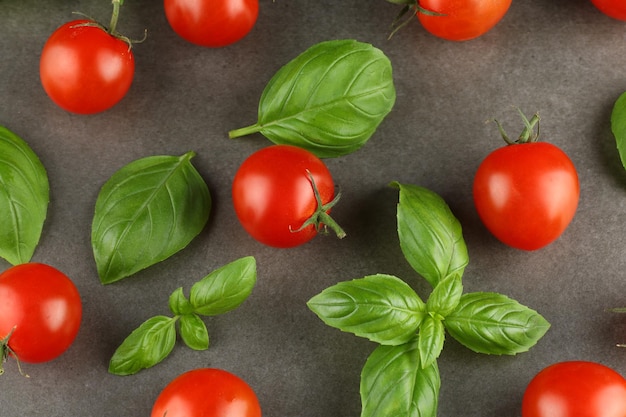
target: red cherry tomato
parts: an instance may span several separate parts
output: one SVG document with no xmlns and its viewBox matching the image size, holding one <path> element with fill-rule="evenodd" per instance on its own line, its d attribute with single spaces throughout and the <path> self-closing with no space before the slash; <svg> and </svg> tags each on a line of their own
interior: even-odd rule
<svg viewBox="0 0 626 417">
<path fill-rule="evenodd" d="M 258 0 L 164 0 L 164 5 L 166 17 L 173 30 L 181 37 L 191 43 L 208 47 L 221 47 L 232 44 L 240 40 L 250 32 L 258 18 Z"/>
<path fill-rule="evenodd" d="M 501 125 L 496 121 L 503 137 L 508 145 L 492 152 L 480 163 L 474 179 L 473 190 L 474 201 L 479 216 L 489 231 L 502 242 L 515 248 L 526 250 L 535 250 L 545 246 L 557 239 L 564 231 L 573 219 L 578 205 L 580 189 L 577 172 L 574 165 L 567 155 L 557 146 L 543 142 L 537 142 L 538 134 L 533 131 L 539 120 L 537 113 L 529 120 L 520 112 L 526 126 L 516 143 L 509 140 Z"/>
<path fill-rule="evenodd" d="M 492 29 L 504 16 L 510 7 L 512 0 L 419 0 L 418 3 L 421 8 L 441 15 L 431 15 L 418 11 L 417 16 L 424 28 L 433 35 L 447 40 L 462 41 L 469 40 L 480 36 Z"/>
<path fill-rule="evenodd" d="M 551 365 L 541 371 L 531 380 L 523 396 L 522 409 L 522 417 L 621 417 L 626 416 L 626 380 L 618 373 L 612 369 L 598 363 L 582 361 L 569 361 Z"/>
<path fill-rule="evenodd" d="M 74 341 L 80 326 L 82 315 L 82 304 L 78 290 L 68 277 L 53 267 L 38 263 L 27 263 L 11 267 L 0 275 L 0 339 L 6 342 L 10 352 L 21 361 L 32 363 L 46 362 L 57 357 L 67 350 Z"/>
<path fill-rule="evenodd" d="M 257 398 L 253 390 L 245 381 L 231 373 L 223 370 L 210 368 L 203 368 L 187 372 L 179 376 L 167 385 L 157 398 L 152 410 L 151 417 L 252 417 L 261 417 L 261 409 Z"/>
<path fill-rule="evenodd" d="M 133 54 L 128 43 L 109 34 L 100 27 L 96 27 L 88 20 L 75 20 L 62 25 L 48 39 L 43 48 L 40 60 L 40 78 L 44 89 L 50 98 L 63 109 L 77 114 L 93 114 L 109 109 L 122 99 L 130 88 L 134 75 L 135 64 Z"/>
<path fill-rule="evenodd" d="M 608 16 L 620 20 L 626 20 L 626 2 L 622 0 L 591 0 L 595 7 Z"/>
<path fill-rule="evenodd" d="M 323 162 L 309 151 L 290 145 L 272 145 L 256 152 L 246 159 L 237 172 L 233 181 L 232 194 L 235 211 L 244 229 L 253 237 L 260 242 L 270 246 L 285 248 L 300 245 L 312 239 L 317 233 L 317 229 L 313 224 L 301 229 L 305 222 L 315 214 L 320 207 L 316 198 L 313 185 L 317 188 L 323 207 L 334 199 L 334 184 L 331 174 Z"/>
</svg>

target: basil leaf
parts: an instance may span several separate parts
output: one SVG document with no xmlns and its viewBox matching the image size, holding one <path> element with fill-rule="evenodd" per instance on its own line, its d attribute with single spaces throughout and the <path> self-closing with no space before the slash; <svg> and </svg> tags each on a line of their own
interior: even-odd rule
<svg viewBox="0 0 626 417">
<path fill-rule="evenodd" d="M 37 156 L 24 140 L 3 126 L 0 126 L 0 213 L 3 219 L 0 223 L 0 256 L 13 265 L 25 263 L 30 261 L 39 242 L 47 212 L 49 200 L 49 184 L 46 170 Z"/>
<path fill-rule="evenodd" d="M 173 314 L 181 316 L 193 313 L 193 307 L 188 299 L 184 295 L 182 287 L 180 287 L 172 293 L 169 299 L 169 307 Z"/>
<path fill-rule="evenodd" d="M 307 305 L 318 317 L 328 325 L 384 345 L 398 345 L 406 342 L 413 337 L 425 315 L 425 304 L 420 298 L 405 282 L 391 275 L 378 274 L 350 281 L 339 283 L 326 289 L 309 300 Z"/>
<path fill-rule="evenodd" d="M 420 364 L 419 350 L 416 338 L 409 343 L 396 346 L 378 346 L 367 360 L 361 374 L 360 392 L 362 401 L 362 410 L 361 417 L 436 417 L 437 413 L 439 392 L 441 384 L 439 372 L 436 361 L 424 368 Z"/>
<path fill-rule="evenodd" d="M 176 339 L 175 323 L 176 319 L 164 316 L 156 316 L 149 319 L 131 333 L 116 350 L 110 361 L 109 368 L 110 373 L 118 375 L 130 375 L 157 364 L 167 357 L 174 347 Z"/>
<path fill-rule="evenodd" d="M 429 366 L 437 360 L 443 350 L 445 338 L 445 330 L 442 321 L 436 318 L 430 316 L 426 316 L 419 329 L 418 340 L 418 348 L 421 360 L 421 367 L 425 368 Z"/>
<path fill-rule="evenodd" d="M 251 293 L 256 282 L 256 262 L 254 257 L 249 256 L 241 258 L 215 270 L 192 286 L 190 294 L 190 301 L 195 313 L 203 315 L 211 316 L 224 313 L 232 310 L 239 306 Z"/>
<path fill-rule="evenodd" d="M 427 301 L 427 311 L 434 313 L 442 317 L 445 317 L 453 311 L 457 307 L 463 292 L 463 288 L 461 274 L 457 271 L 439 282 L 430 295 Z"/>
<path fill-rule="evenodd" d="M 199 316 L 195 314 L 188 314 L 180 317 L 180 335 L 185 344 L 192 349 L 197 350 L 206 350 L 209 346 L 209 338 L 208 331 L 205 324 Z"/>
<path fill-rule="evenodd" d="M 92 246 L 101 282 L 107 284 L 120 280 L 167 258 L 184 248 L 204 227 L 210 214 L 211 200 L 207 185 L 189 161 L 195 154 L 190 152 L 179 157 L 171 156 L 153 156 L 137 160 L 127 165 L 114 174 L 103 186 L 97 198 L 92 228 Z"/>
<path fill-rule="evenodd" d="M 452 337 L 475 352 L 500 355 L 504 354 L 509 355 L 527 351 L 546 333 L 550 325 L 542 316 L 535 311 L 502 294 L 485 292 L 474 292 L 463 295 L 455 311 L 446 317 L 444 323 L 445 327 Z"/>
<path fill-rule="evenodd" d="M 383 52 L 372 45 L 351 40 L 331 40 L 314 45 L 280 69 L 269 82 L 263 92 L 259 103 L 257 124 L 228 132 L 231 138 L 259 132 L 276 144 L 289 144 L 304 148 L 321 157 L 336 157 L 354 152 L 365 144 L 394 105 L 396 97 L 391 64 Z"/>
<path fill-rule="evenodd" d="M 402 252 L 413 269 L 435 287 L 440 280 L 454 273 L 462 274 L 469 261 L 467 248 L 462 235 L 461 225 L 443 199 L 435 193 L 425 188 L 412 185 L 406 185 L 395 182 L 390 185 L 397 187 L 400 191 L 399 201 L 397 212 L 398 233 Z"/>
<path fill-rule="evenodd" d="M 616 101 L 613 108 L 611 118 L 611 126 L 613 134 L 615 138 L 618 151 L 623 167 L 626 168 L 626 91 Z"/>
</svg>

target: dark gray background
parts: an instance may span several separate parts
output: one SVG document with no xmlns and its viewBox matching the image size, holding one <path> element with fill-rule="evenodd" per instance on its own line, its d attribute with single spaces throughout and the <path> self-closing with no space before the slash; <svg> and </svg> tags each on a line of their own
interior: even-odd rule
<svg viewBox="0 0 626 417">
<path fill-rule="evenodd" d="M 67 273 L 81 290 L 85 318 L 75 344 L 62 357 L 42 365 L 24 365 L 31 378 L 21 378 L 12 360 L 0 380 L 0 415 L 4 416 L 147 417 L 159 392 L 173 378 L 186 370 L 207 366 L 224 368 L 244 378 L 256 390 L 266 417 L 354 417 L 360 414 L 359 374 L 374 344 L 326 326 L 304 305 L 311 296 L 337 282 L 380 272 L 401 276 L 425 298 L 429 287 L 407 265 L 398 246 L 395 221 L 396 191 L 386 186 L 393 180 L 425 186 L 442 195 L 462 223 L 471 259 L 463 279 L 466 291 L 499 291 L 541 312 L 553 327 L 531 351 L 511 358 L 475 354 L 448 338 L 439 363 L 442 380 L 439 416 L 519 416 L 523 389 L 537 371 L 554 362 L 573 359 L 595 360 L 626 374 L 626 350 L 614 346 L 626 340 L 626 318 L 606 311 L 607 307 L 626 306 L 625 256 L 626 174 L 621 166 L 610 129 L 610 114 L 614 101 L 626 88 L 626 24 L 604 16 L 587 0 L 515 0 L 505 18 L 488 34 L 463 44 L 442 40 L 426 33 L 416 21 L 388 41 L 389 26 L 399 9 L 383 0 L 261 0 L 258 23 L 243 41 L 222 49 L 207 49 L 188 44 L 173 33 L 165 19 L 161 0 L 126 0 L 118 30 L 137 38 L 148 28 L 148 39 L 135 47 L 137 71 L 129 94 L 112 110 L 93 116 L 72 115 L 55 106 L 42 91 L 38 76 L 39 53 L 48 35 L 79 11 L 109 22 L 110 1 L 0 0 L 0 123 L 27 140 L 47 169 L 51 185 L 51 201 L 43 235 L 32 261 L 48 263 Z M 280 250 L 262 246 L 246 235 L 233 214 L 229 189 L 235 170 L 249 154 L 270 143 L 260 135 L 229 141 L 227 131 L 255 122 L 257 102 L 266 83 L 278 68 L 318 41 L 351 37 L 380 47 L 392 61 L 397 91 L 396 106 L 364 148 L 348 156 L 326 161 L 344 197 L 333 213 L 349 234 L 345 240 L 320 237 L 298 249 Z M 193 162 L 209 185 L 214 203 L 210 223 L 204 232 L 179 254 L 133 277 L 105 287 L 99 283 L 90 247 L 90 228 L 97 191 L 111 174 L 133 159 L 159 154 L 178 155 L 191 150 L 198 152 Z M 484 121 L 497 116 L 514 136 L 522 128 L 513 106 L 542 115 L 542 138 L 563 148 L 573 160 L 580 174 L 581 198 L 576 217 L 559 241 L 532 254 L 508 248 L 490 236 L 477 217 L 471 198 L 472 176 L 483 157 L 502 144 L 494 125 Z M 170 357 L 156 367 L 126 378 L 107 374 L 107 363 L 116 347 L 135 327 L 152 315 L 167 314 L 168 295 L 179 286 L 186 288 L 218 266 L 248 254 L 257 257 L 258 283 L 250 298 L 236 311 L 206 320 L 213 343 L 207 352 L 194 352 L 179 343 Z"/>
</svg>

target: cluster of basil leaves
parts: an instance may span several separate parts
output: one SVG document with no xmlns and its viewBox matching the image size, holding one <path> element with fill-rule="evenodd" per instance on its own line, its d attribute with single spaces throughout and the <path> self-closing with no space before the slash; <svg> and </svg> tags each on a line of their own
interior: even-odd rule
<svg viewBox="0 0 626 417">
<path fill-rule="evenodd" d="M 477 292 L 463 293 L 462 277 L 469 260 L 460 224 L 443 199 L 435 193 L 425 188 L 397 183 L 392 184 L 399 189 L 399 202 L 397 210 L 397 226 L 401 250 L 407 261 L 417 273 L 428 281 L 433 289 L 425 303 L 407 283 L 392 275 L 378 274 L 339 283 L 326 289 L 308 301 L 309 308 L 328 325 L 370 340 L 379 344 L 367 360 L 362 370 L 360 388 L 362 403 L 362 417 L 389 416 L 410 416 L 435 417 L 437 413 L 439 392 L 441 384 L 437 360 L 443 348 L 446 332 L 463 345 L 478 353 L 502 355 L 512 355 L 530 350 L 551 326 L 539 313 L 502 294 L 491 292 Z"/>
</svg>

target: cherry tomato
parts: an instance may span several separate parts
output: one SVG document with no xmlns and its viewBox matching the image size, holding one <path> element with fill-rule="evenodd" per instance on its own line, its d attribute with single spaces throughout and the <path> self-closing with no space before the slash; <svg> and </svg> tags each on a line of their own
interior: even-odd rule
<svg viewBox="0 0 626 417">
<path fill-rule="evenodd" d="M 221 47 L 232 44 L 240 40 L 250 32 L 258 18 L 258 0 L 164 0 L 164 5 L 166 17 L 173 30 L 182 38 L 194 44 L 209 47 Z"/>
<path fill-rule="evenodd" d="M 87 20 L 75 20 L 62 25 L 49 37 L 43 48 L 40 59 L 40 77 L 44 90 L 55 103 L 65 110 L 80 114 L 94 114 L 111 108 L 125 96 L 131 85 L 134 75 L 135 63 L 133 54 L 128 43 L 107 33 L 104 29 L 94 26 L 94 22 Z"/>
<path fill-rule="evenodd" d="M 510 6 L 512 0 L 417 0 L 420 8 L 436 13 L 437 15 L 423 13 L 418 9 L 417 16 L 422 25 L 427 31 L 436 36 L 444 39 L 456 41 L 463 41 L 472 39 L 482 35 L 490 30 L 504 17 Z"/>
<path fill-rule="evenodd" d="M 473 196 L 478 215 L 489 231 L 502 242 L 515 248 L 526 250 L 535 250 L 545 246 L 557 239 L 564 231 L 573 219 L 578 205 L 580 188 L 576 169 L 569 157 L 558 147 L 549 143 L 536 141 L 537 137 L 526 129 L 522 135 L 529 141 L 518 143 L 511 143 L 492 152 L 481 162 L 475 175 L 473 186 Z M 536 114 L 532 119 L 533 124 L 539 121 Z M 509 142 L 503 132 L 503 136 Z"/>
<path fill-rule="evenodd" d="M 169 383 L 159 395 L 152 409 L 151 417 L 214 417 L 261 417 L 261 409 L 256 395 L 252 389 L 244 380 L 233 374 L 223 370 L 211 368 L 202 368 L 186 372 L 179 376 Z"/>
<path fill-rule="evenodd" d="M 82 316 L 82 304 L 78 290 L 70 279 L 56 268 L 40 263 L 25 263 L 10 268 L 0 275 L 0 338 L 8 347 L 8 351 L 22 361 L 32 363 L 46 362 L 57 357 L 67 350 L 74 340 L 79 330 Z M 6 349 L 6 345 L 0 347 Z"/>
<path fill-rule="evenodd" d="M 622 0 L 591 0 L 592 3 L 602 12 L 608 16 L 620 20 L 626 20 L 626 3 Z"/>
<path fill-rule="evenodd" d="M 320 215 L 326 225 L 335 226 L 331 218 L 325 218 L 334 197 L 334 182 L 326 165 L 316 156 L 307 150 L 291 145 L 272 145 L 256 152 L 247 158 L 238 170 L 233 180 L 232 195 L 235 211 L 244 229 L 253 237 L 260 242 L 270 246 L 285 248 L 297 246 L 309 241 L 316 235 L 319 228 L 312 224 L 300 229 L 308 219 Z M 317 201 L 315 193 L 316 188 L 321 201 Z"/>
<path fill-rule="evenodd" d="M 570 361 L 553 364 L 540 371 L 531 381 L 524 394 L 522 404 L 522 417 L 621 417 L 626 416 L 626 380 L 618 373 L 612 369 L 598 363 L 583 361 Z"/>
</svg>

